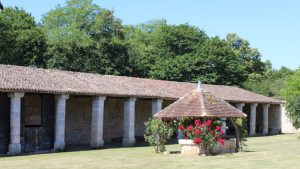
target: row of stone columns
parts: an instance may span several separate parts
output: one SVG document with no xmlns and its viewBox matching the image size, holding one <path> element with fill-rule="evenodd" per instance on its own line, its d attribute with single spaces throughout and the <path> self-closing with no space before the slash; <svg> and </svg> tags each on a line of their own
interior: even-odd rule
<svg viewBox="0 0 300 169">
<path fill-rule="evenodd" d="M 249 135 L 252 136 L 256 135 L 256 120 L 257 108 L 258 104 L 257 103 L 254 103 L 250 104 L 250 122 Z M 269 134 L 268 133 L 268 129 L 269 127 L 268 122 L 269 116 L 268 118 L 269 112 L 269 104 L 263 104 L 263 130 L 262 134 L 265 135 Z M 236 106 L 239 110 L 243 111 L 243 107 L 246 105 L 243 103 L 237 103 Z"/>
<path fill-rule="evenodd" d="M 10 93 L 7 95 L 11 98 L 10 111 L 11 109 L 10 118 L 10 135 L 9 154 L 16 154 L 21 153 L 20 135 L 21 127 L 21 99 L 25 93 L 17 92 L 15 93 Z M 97 96 L 93 97 L 92 106 L 92 112 L 91 135 L 91 142 L 90 140 L 91 147 L 100 147 L 104 145 L 103 137 L 103 133 L 104 121 L 103 123 L 104 116 L 105 96 Z M 65 147 L 65 119 L 66 105 L 66 101 L 69 97 L 69 95 L 63 95 L 56 95 L 55 120 L 54 150 L 63 150 Z M 124 103 L 124 116 L 123 125 L 124 133 L 122 142 L 124 146 L 131 146 L 135 144 L 135 106 L 136 98 L 127 98 Z M 154 99 L 152 102 L 152 115 L 160 111 L 162 107 L 162 99 Z"/>
</svg>

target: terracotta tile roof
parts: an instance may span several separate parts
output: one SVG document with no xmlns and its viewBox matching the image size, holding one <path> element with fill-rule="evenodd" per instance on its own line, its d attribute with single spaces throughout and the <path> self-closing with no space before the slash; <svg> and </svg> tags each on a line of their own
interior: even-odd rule
<svg viewBox="0 0 300 169">
<path fill-rule="evenodd" d="M 84 95 L 100 95 L 124 97 L 161 98 L 171 100 L 176 100 L 180 98 L 196 88 L 196 84 L 192 83 L 147 79 L 130 77 L 118 76 L 104 75 L 89 73 L 85 73 L 47 69 L 18 66 L 6 65 L 0 65 L 0 92 L 4 92 L 19 91 L 37 93 L 44 93 Z M 235 87 L 216 85 L 204 85 L 205 89 L 214 95 L 227 101 L 238 102 L 275 103 L 282 103 L 284 102 L 260 95 Z"/>
<path fill-rule="evenodd" d="M 225 101 L 221 99 L 216 97 L 209 92 L 204 90 L 200 90 L 196 89 L 167 107 L 156 114 L 155 113 L 154 117 L 166 118 L 187 117 L 246 117 L 247 115 L 242 112 Z"/>
</svg>

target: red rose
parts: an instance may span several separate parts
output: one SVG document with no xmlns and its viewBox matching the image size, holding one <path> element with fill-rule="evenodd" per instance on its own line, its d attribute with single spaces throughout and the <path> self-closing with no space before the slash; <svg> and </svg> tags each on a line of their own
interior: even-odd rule
<svg viewBox="0 0 300 169">
<path fill-rule="evenodd" d="M 201 133 L 202 132 L 198 129 L 194 130 L 194 132 L 195 135 L 200 135 Z"/>
<path fill-rule="evenodd" d="M 211 120 L 207 120 L 206 125 L 209 126 L 213 123 L 212 122 Z"/>
<path fill-rule="evenodd" d="M 201 121 L 199 119 L 195 119 L 195 121 L 194 122 L 196 126 L 201 126 Z"/>
<path fill-rule="evenodd" d="M 193 126 L 191 125 L 187 127 L 187 131 L 192 131 L 193 130 Z"/>
<path fill-rule="evenodd" d="M 196 138 L 192 141 L 196 144 L 200 144 L 201 143 L 201 139 L 200 138 Z"/>
<path fill-rule="evenodd" d="M 223 130 L 221 130 L 220 133 L 222 135 L 224 135 L 225 134 Z"/>
<path fill-rule="evenodd" d="M 217 131 L 221 131 L 221 127 L 220 126 L 216 126 L 216 129 Z"/>
<path fill-rule="evenodd" d="M 178 125 L 178 130 L 181 131 L 185 128 L 183 127 L 185 126 L 181 125 L 179 127 Z"/>
<path fill-rule="evenodd" d="M 218 142 L 223 145 L 224 145 L 224 139 L 220 139 L 222 138 L 218 139 Z"/>
</svg>

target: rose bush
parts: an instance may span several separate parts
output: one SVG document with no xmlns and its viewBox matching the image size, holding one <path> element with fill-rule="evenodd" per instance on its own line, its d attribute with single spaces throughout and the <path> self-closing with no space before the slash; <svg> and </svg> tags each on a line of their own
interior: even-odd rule
<svg viewBox="0 0 300 169">
<path fill-rule="evenodd" d="M 224 133 L 219 125 L 213 125 L 213 124 L 212 120 L 207 120 L 202 123 L 199 119 L 195 119 L 194 121 L 194 125 L 189 124 L 186 128 L 183 124 L 178 126 L 178 130 L 182 132 L 186 139 L 192 139 L 194 143 L 200 145 L 202 149 L 203 152 L 207 155 L 212 155 L 214 147 L 219 143 L 224 146 L 224 141 L 223 137 Z"/>
</svg>

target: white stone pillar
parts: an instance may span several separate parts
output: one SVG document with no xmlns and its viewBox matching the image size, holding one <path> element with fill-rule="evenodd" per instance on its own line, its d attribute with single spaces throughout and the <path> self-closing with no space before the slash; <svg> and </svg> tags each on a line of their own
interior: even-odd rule
<svg viewBox="0 0 300 169">
<path fill-rule="evenodd" d="M 65 117 L 66 105 L 66 101 L 69 97 L 69 95 L 57 95 L 56 98 L 56 109 L 55 126 L 55 134 L 54 149 L 57 150 L 63 150 L 65 147 Z"/>
<path fill-rule="evenodd" d="M 268 134 L 269 123 L 268 125 L 269 111 L 269 106 L 271 105 L 267 104 L 264 104 L 263 107 L 263 133 L 261 134 L 266 135 Z"/>
<path fill-rule="evenodd" d="M 243 112 L 243 107 L 246 105 L 243 103 L 237 103 L 236 106 L 236 108 Z"/>
<path fill-rule="evenodd" d="M 153 99 L 152 102 L 152 116 L 160 111 L 161 111 L 162 108 L 162 104 L 163 100 L 161 99 Z"/>
<path fill-rule="evenodd" d="M 106 97 L 104 96 L 98 96 L 93 98 L 92 107 L 92 114 L 91 139 L 91 143 L 90 141 L 91 147 L 98 148 L 96 147 L 101 147 L 104 145 L 103 136 L 103 129 L 104 109 L 104 105 Z"/>
<path fill-rule="evenodd" d="M 281 104 L 277 105 L 276 106 L 274 105 L 272 106 L 275 106 L 275 111 L 272 115 L 276 118 L 272 118 L 275 120 L 274 127 L 275 131 L 274 132 L 275 134 L 279 134 L 281 132 L 282 128 L 281 125 L 282 127 L 282 118 L 283 104 Z M 273 109 L 274 112 L 274 107 Z"/>
<path fill-rule="evenodd" d="M 222 118 L 220 119 L 221 121 L 221 127 L 223 132 L 226 133 L 226 118 Z"/>
<path fill-rule="evenodd" d="M 8 154 L 17 154 L 21 153 L 20 135 L 21 129 L 21 98 L 24 97 L 24 93 L 18 92 L 14 92 L 16 93 L 10 93 L 9 92 L 8 97 L 10 97 L 10 142 L 9 147 Z"/>
<path fill-rule="evenodd" d="M 128 146 L 133 146 L 135 143 L 135 106 L 136 98 L 128 98 L 124 103 L 124 115 L 123 120 L 124 118 L 123 125 L 123 130 L 124 134 L 122 142 L 123 142 L 123 146 L 127 147 Z"/>
<path fill-rule="evenodd" d="M 249 134 L 250 136 L 254 136 L 256 133 L 256 114 L 257 110 L 256 112 L 257 106 L 259 104 L 254 103 L 252 105 L 251 103 L 250 109 L 251 107 L 250 114 L 250 130 Z"/>
</svg>

